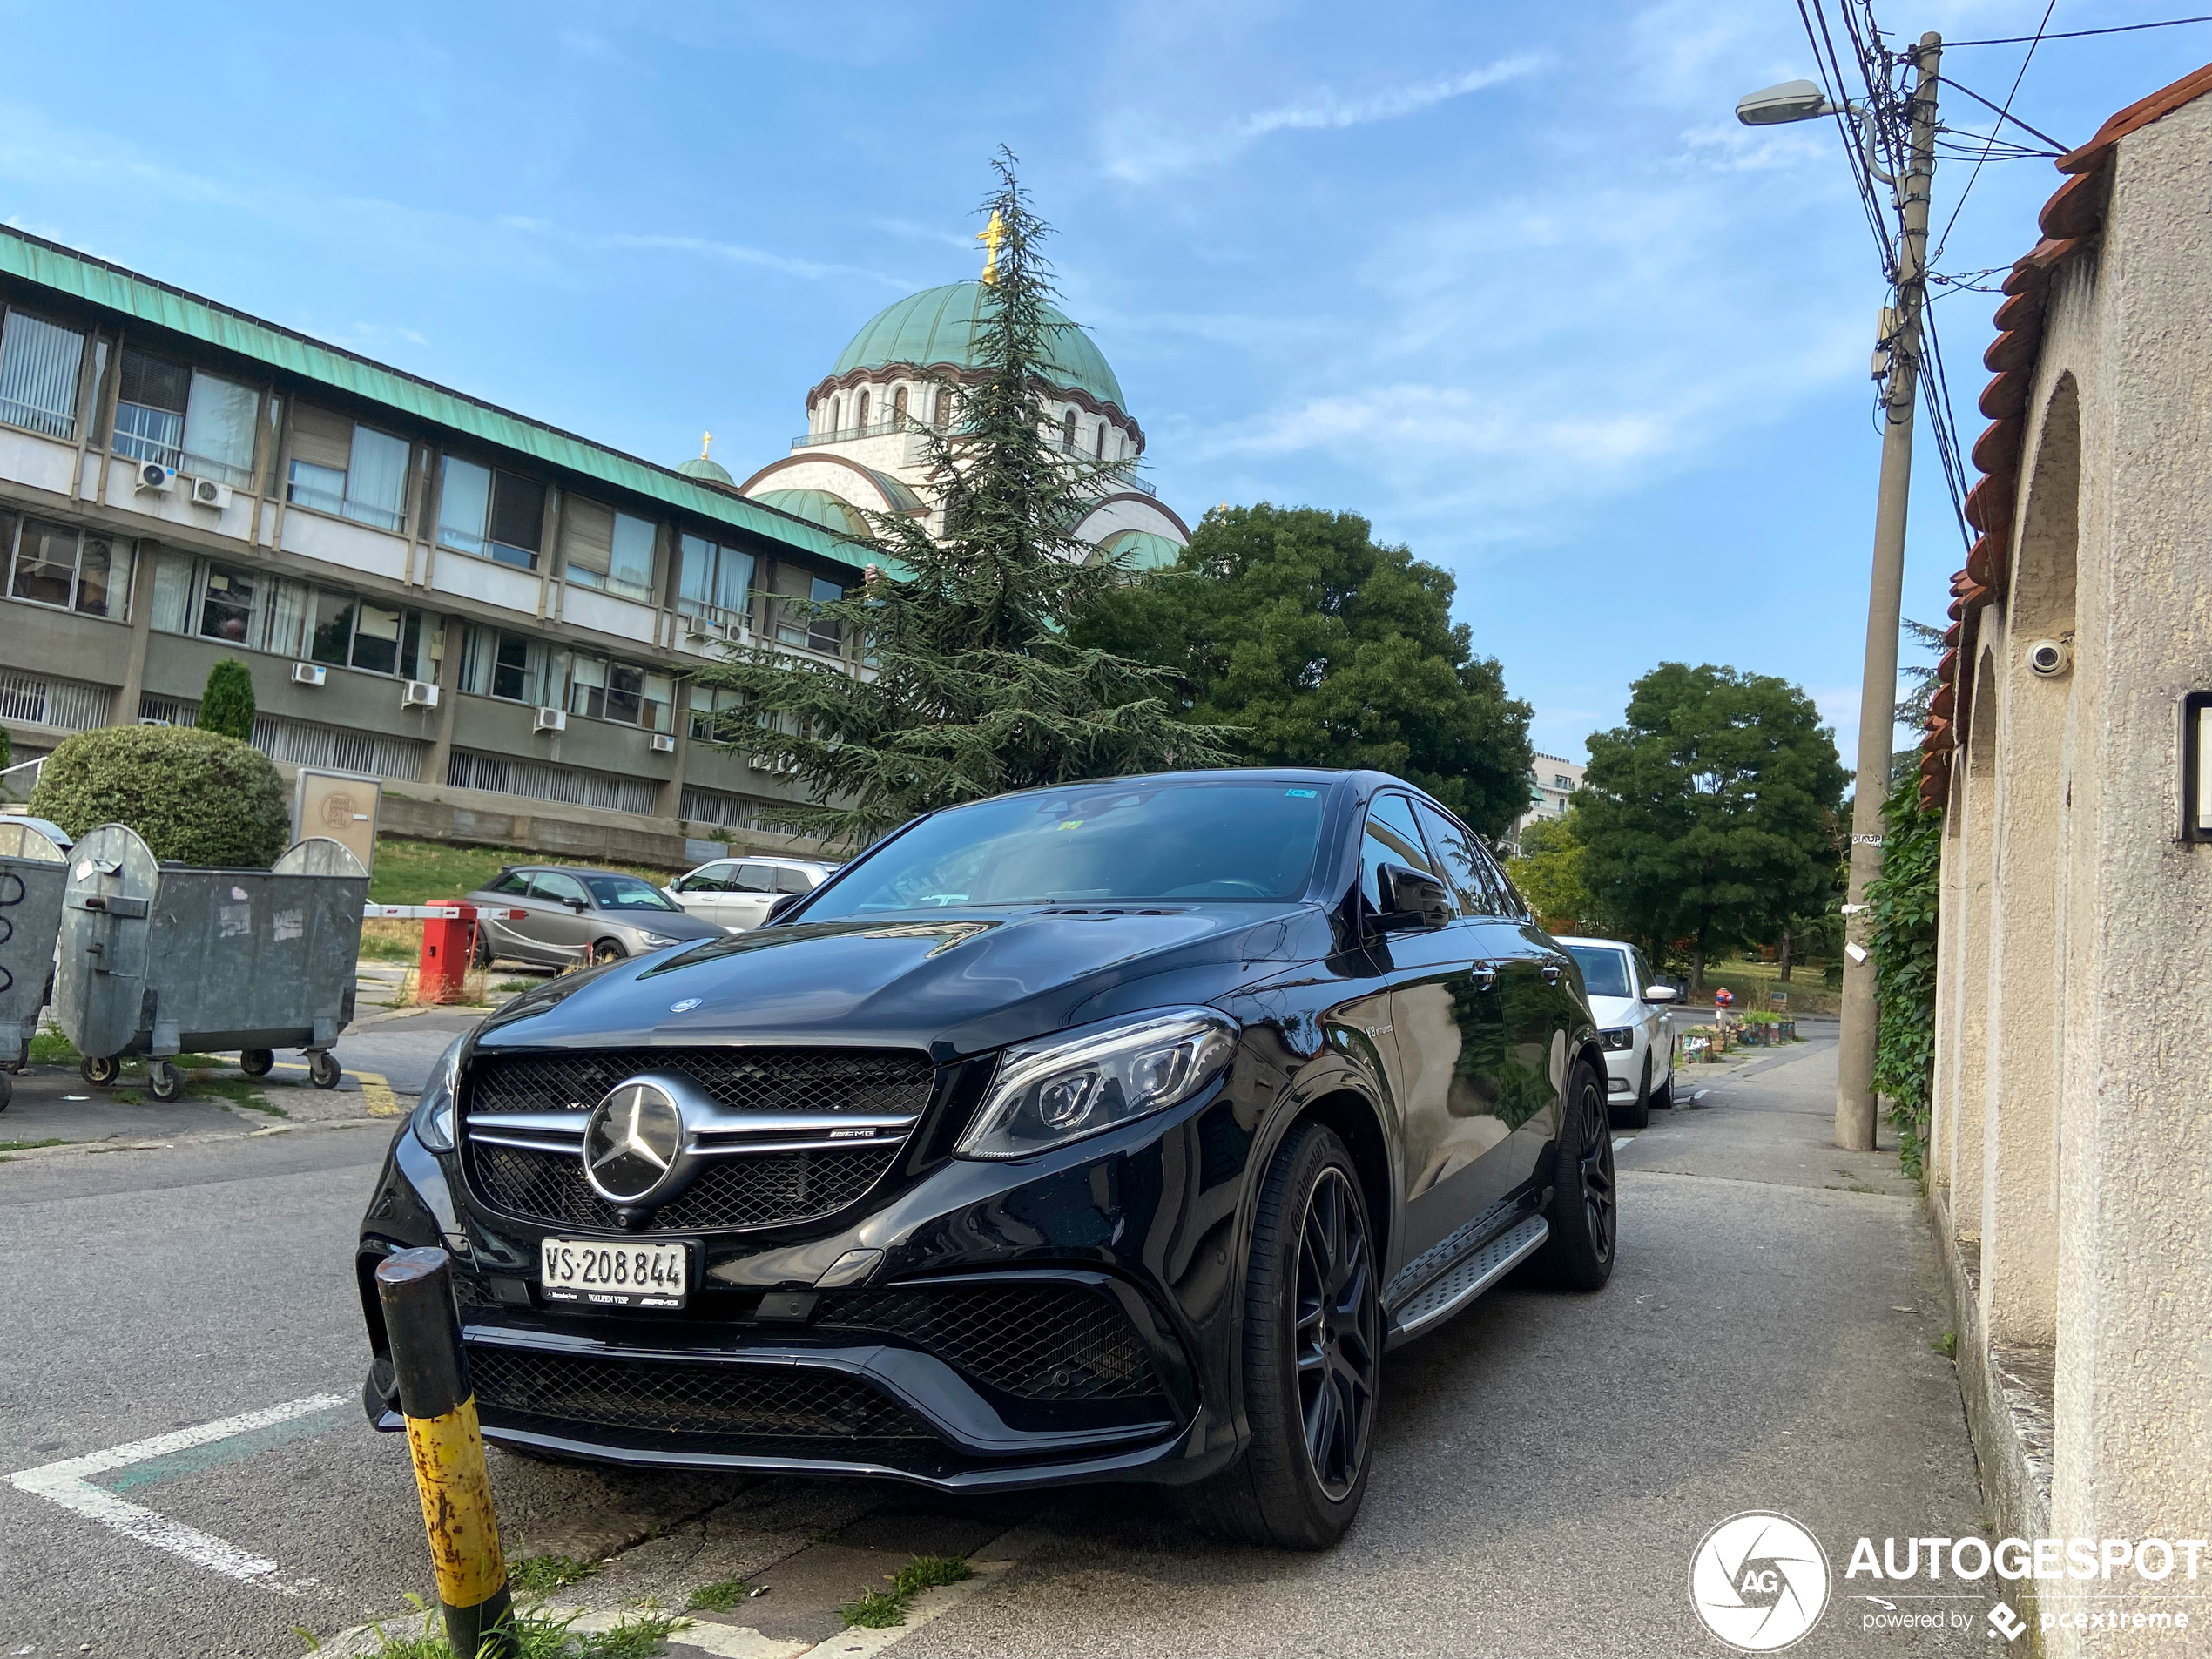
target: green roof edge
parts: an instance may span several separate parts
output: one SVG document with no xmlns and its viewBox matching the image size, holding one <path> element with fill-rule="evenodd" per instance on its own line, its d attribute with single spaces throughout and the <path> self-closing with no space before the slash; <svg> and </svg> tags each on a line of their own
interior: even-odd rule
<svg viewBox="0 0 2212 1659">
<path fill-rule="evenodd" d="M 0 223 L 0 272 L 197 340 L 378 404 L 710 519 L 795 546 L 857 570 L 866 567 L 847 543 L 814 524 L 692 482 L 673 470 L 591 442 Z M 893 575 L 906 573 L 895 562 L 879 559 Z"/>
</svg>

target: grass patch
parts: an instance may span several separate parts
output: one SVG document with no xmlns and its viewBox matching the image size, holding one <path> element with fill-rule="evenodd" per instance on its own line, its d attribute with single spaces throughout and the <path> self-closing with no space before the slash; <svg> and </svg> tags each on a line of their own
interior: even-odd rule
<svg viewBox="0 0 2212 1659">
<path fill-rule="evenodd" d="M 37 1139 L 17 1139 L 0 1141 L 0 1152 L 13 1152 L 67 1144 L 77 1143 L 60 1136 Z"/>
<path fill-rule="evenodd" d="M 264 1082 L 239 1078 L 194 1078 L 189 1086 L 188 1098 L 205 1098 L 210 1096 L 219 1096 L 238 1106 L 281 1119 L 288 1116 L 282 1108 L 270 1102 L 262 1093 Z"/>
<path fill-rule="evenodd" d="M 1931 1343 L 1930 1347 L 1948 1359 L 1956 1360 L 1957 1337 L 1955 1332 L 1946 1332 L 1939 1340 Z"/>
<path fill-rule="evenodd" d="M 574 1616 L 555 1619 L 531 1613 L 517 1613 L 511 1622 L 519 1659 L 651 1659 L 661 1652 L 667 1638 L 691 1622 L 679 1616 L 646 1614 L 625 1618 L 610 1631 L 583 1633 L 570 1629 Z M 394 1637 L 376 1628 L 381 1643 L 371 1659 L 454 1659 L 452 1649 L 440 1627 L 439 1616 L 434 1608 L 425 1613 L 421 1632 L 415 1635 Z"/>
<path fill-rule="evenodd" d="M 888 1579 L 889 1588 L 868 1592 L 839 1609 L 847 1627 L 877 1629 L 903 1626 L 908 1603 L 917 1595 L 928 1589 L 963 1581 L 974 1576 L 974 1569 L 963 1557 L 918 1555 Z"/>
<path fill-rule="evenodd" d="M 539 1555 L 507 1563 L 507 1575 L 510 1591 L 516 1595 L 538 1598 L 589 1578 L 599 1569 L 597 1562 L 565 1556 Z"/>
<path fill-rule="evenodd" d="M 368 901 L 385 905 L 418 905 L 452 900 L 488 884 L 503 867 L 516 864 L 563 862 L 556 858 L 510 849 L 471 846 L 392 838 L 379 838 Z M 678 872 L 662 867 L 594 860 L 577 860 L 594 867 L 631 872 L 659 885 Z"/>
<path fill-rule="evenodd" d="M 733 1577 L 700 1586 L 691 1592 L 685 1603 L 687 1610 L 724 1612 L 732 1610 L 749 1597 L 750 1589 L 745 1579 Z"/>
<path fill-rule="evenodd" d="M 393 962 L 418 961 L 421 947 L 420 921 L 387 918 L 372 918 L 364 921 L 357 955 L 362 960 Z"/>
<path fill-rule="evenodd" d="M 77 1063 L 81 1057 L 78 1052 L 57 1027 L 48 1026 L 38 1032 L 30 1042 L 28 1058 L 31 1063 L 69 1065 Z"/>
</svg>

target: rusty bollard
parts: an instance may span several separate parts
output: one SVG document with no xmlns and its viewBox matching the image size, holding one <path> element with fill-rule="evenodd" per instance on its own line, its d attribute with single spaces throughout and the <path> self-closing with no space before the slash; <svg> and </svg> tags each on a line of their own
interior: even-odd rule
<svg viewBox="0 0 2212 1659">
<path fill-rule="evenodd" d="M 456 1659 L 514 1659 L 516 1650 L 505 1569 L 475 1401 L 458 1328 L 448 1257 L 441 1248 L 397 1251 L 377 1266 L 376 1277 L 449 1646 Z"/>
</svg>

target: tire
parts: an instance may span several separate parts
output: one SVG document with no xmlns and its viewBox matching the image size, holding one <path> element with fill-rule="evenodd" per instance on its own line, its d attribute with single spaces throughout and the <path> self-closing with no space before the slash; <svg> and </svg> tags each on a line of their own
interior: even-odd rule
<svg viewBox="0 0 2212 1659">
<path fill-rule="evenodd" d="M 1352 1523 L 1364 1497 L 1374 1443 L 1383 1335 L 1372 1225 L 1356 1170 L 1339 1137 L 1325 1125 L 1311 1122 L 1294 1130 L 1276 1154 L 1260 1190 L 1246 1279 L 1244 1325 L 1244 1406 L 1252 1438 L 1234 1464 L 1181 1496 L 1185 1510 L 1207 1530 L 1244 1541 L 1291 1549 L 1319 1550 L 1335 1545 Z"/>
<path fill-rule="evenodd" d="M 273 1050 L 260 1049 L 241 1051 L 239 1057 L 240 1069 L 250 1077 L 261 1077 L 269 1074 L 274 1065 L 274 1055 Z"/>
<path fill-rule="evenodd" d="M 168 1061 L 157 1059 L 147 1062 L 148 1089 L 156 1100 L 165 1103 L 176 1101 L 181 1090 L 181 1077 L 176 1067 Z"/>
<path fill-rule="evenodd" d="M 488 968 L 493 964 L 494 955 L 488 934 L 480 923 L 475 930 L 470 950 L 470 960 L 473 967 L 480 969 Z"/>
<path fill-rule="evenodd" d="M 1611 1122 L 1618 1126 L 1636 1129 L 1648 1126 L 1649 1120 L 1652 1059 L 1648 1047 L 1638 1090 L 1632 1100 L 1612 1109 Z"/>
<path fill-rule="evenodd" d="M 590 954 L 591 963 L 596 966 L 605 966 L 625 960 L 627 954 L 618 943 L 611 940 L 602 940 L 593 946 Z"/>
<path fill-rule="evenodd" d="M 326 1090 L 336 1089 L 342 1076 L 342 1069 L 327 1049 L 311 1054 L 309 1064 L 310 1081 L 314 1087 Z"/>
<path fill-rule="evenodd" d="M 13 1085 L 8 1076 L 3 1072 L 0 1072 L 0 1111 L 4 1111 L 11 1101 Z"/>
<path fill-rule="evenodd" d="M 1676 1067 L 1672 1035 L 1669 1039 L 1669 1064 L 1666 1082 L 1652 1095 L 1650 1103 L 1654 1109 L 1672 1110 L 1675 1105 L 1675 1089 L 1678 1074 Z"/>
<path fill-rule="evenodd" d="M 87 1084 L 98 1087 L 111 1086 L 119 1076 L 121 1068 L 119 1060 L 114 1057 L 96 1057 L 88 1056 L 80 1060 L 79 1075 Z"/>
<path fill-rule="evenodd" d="M 1600 1290 L 1608 1282 L 1617 1258 L 1618 1198 L 1610 1131 L 1601 1076 L 1585 1062 L 1578 1063 L 1571 1078 L 1555 1158 L 1553 1197 L 1546 1215 L 1550 1231 L 1541 1258 L 1550 1282 L 1558 1288 L 1584 1291 Z"/>
</svg>

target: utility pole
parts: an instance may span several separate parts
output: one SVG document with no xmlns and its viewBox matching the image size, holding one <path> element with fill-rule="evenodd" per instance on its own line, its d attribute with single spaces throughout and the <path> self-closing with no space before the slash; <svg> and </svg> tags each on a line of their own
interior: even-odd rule
<svg viewBox="0 0 2212 1659">
<path fill-rule="evenodd" d="M 1902 228 L 1897 255 L 1897 303 L 1894 326 L 1885 330 L 1889 374 L 1882 401 L 1885 420 L 1878 487 L 1844 917 L 1846 939 L 1834 1141 L 1843 1150 L 1866 1151 L 1875 1147 L 1877 1111 L 1872 1082 L 1878 1022 L 1865 893 L 1882 871 L 1883 816 L 1892 763 L 1902 583 L 1919 369 L 1941 37 L 1931 31 L 1922 35 L 1915 55 L 1909 167 L 1897 189 Z"/>
</svg>

